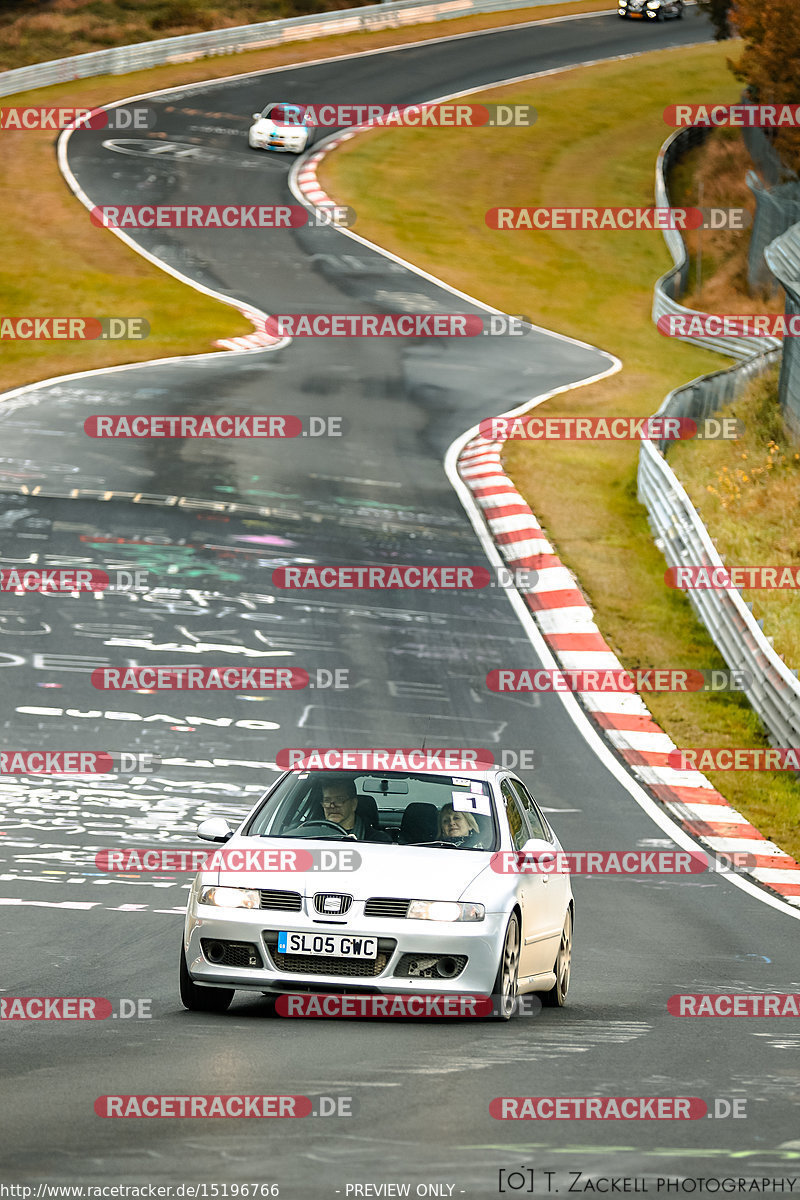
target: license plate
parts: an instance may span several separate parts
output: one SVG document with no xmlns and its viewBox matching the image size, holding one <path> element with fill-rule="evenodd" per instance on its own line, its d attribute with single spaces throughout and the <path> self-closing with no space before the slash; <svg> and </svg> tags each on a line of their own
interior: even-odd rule
<svg viewBox="0 0 800 1200">
<path fill-rule="evenodd" d="M 644 14 L 638 11 L 633 11 L 628 14 L 630 18 L 643 18 Z"/>
<path fill-rule="evenodd" d="M 279 931 L 278 948 L 279 953 L 344 958 L 367 959 L 376 959 L 378 950 L 377 938 L 345 935 L 317 934 Z"/>
</svg>

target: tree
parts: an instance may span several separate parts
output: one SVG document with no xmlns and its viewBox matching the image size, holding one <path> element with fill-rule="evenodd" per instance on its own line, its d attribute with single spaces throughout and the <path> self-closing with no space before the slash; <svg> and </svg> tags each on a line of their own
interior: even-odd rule
<svg viewBox="0 0 800 1200">
<path fill-rule="evenodd" d="M 733 30 L 731 22 L 731 11 L 733 4 L 733 0 L 697 0 L 697 7 L 707 15 L 714 29 L 715 40 L 724 40 L 733 36 Z"/>
<path fill-rule="evenodd" d="M 800 90 L 800 23 L 797 19 L 797 0 L 734 0 L 732 19 L 735 30 L 745 42 L 744 49 L 738 62 L 728 62 L 734 74 L 747 85 L 749 98 L 753 103 L 791 106 L 796 112 Z M 785 127 L 777 129 L 774 141 L 777 151 L 789 167 L 800 173 L 800 129 Z"/>
</svg>

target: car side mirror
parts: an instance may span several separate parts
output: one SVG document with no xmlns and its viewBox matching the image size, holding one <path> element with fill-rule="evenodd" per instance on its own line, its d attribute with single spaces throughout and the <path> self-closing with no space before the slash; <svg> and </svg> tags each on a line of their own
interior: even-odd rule
<svg viewBox="0 0 800 1200">
<path fill-rule="evenodd" d="M 253 113 L 252 116 L 252 120 L 256 120 L 260 119 L 261 114 L 259 113 Z"/>
<path fill-rule="evenodd" d="M 233 836 L 233 832 L 225 819 L 220 817 L 214 817 L 206 820 L 199 825 L 197 829 L 197 835 L 200 839 L 211 842 L 223 843 L 229 840 Z"/>
</svg>

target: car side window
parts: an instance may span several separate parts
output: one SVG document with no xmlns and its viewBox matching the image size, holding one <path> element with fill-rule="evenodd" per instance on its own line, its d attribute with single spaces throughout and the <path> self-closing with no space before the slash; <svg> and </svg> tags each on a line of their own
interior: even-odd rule
<svg viewBox="0 0 800 1200">
<path fill-rule="evenodd" d="M 523 812 L 514 792 L 511 787 L 509 781 L 503 780 L 501 784 L 501 792 L 503 799 L 509 827 L 515 849 L 521 850 L 530 836 L 528 832 L 526 821 L 523 816 Z"/>
<path fill-rule="evenodd" d="M 531 830 L 531 837 L 549 842 L 553 840 L 546 822 L 533 799 L 521 783 L 511 780 L 511 784 L 520 801 L 529 826 Z"/>
</svg>

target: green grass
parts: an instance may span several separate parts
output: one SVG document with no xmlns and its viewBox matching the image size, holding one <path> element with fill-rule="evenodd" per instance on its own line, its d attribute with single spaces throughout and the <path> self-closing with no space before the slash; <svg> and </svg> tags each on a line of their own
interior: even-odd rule
<svg viewBox="0 0 800 1200">
<path fill-rule="evenodd" d="M 711 45 L 660 51 L 633 60 L 566 72 L 491 92 L 491 99 L 533 104 L 540 115 L 533 129 L 442 129 L 378 131 L 348 142 L 323 162 L 321 184 L 338 202 L 351 204 L 358 212 L 357 232 L 485 302 L 611 351 L 625 363 L 622 373 L 546 402 L 552 415 L 649 415 L 672 387 L 727 364 L 725 358 L 660 336 L 650 319 L 653 283 L 671 264 L 661 233 L 492 231 L 485 224 L 485 211 L 495 206 L 652 205 L 654 167 L 659 148 L 669 131 L 661 115 L 668 104 L 736 100 L 739 86 L 725 68 L 731 45 Z M 636 498 L 637 443 L 510 443 L 505 447 L 504 463 L 568 566 L 575 571 L 607 639 L 626 666 L 716 667 L 723 663 L 685 596 L 664 586 L 665 561 L 654 546 L 644 510 Z M 741 695 L 650 695 L 646 699 L 655 717 L 679 746 L 766 746 L 765 731 Z M 800 785 L 784 773 L 715 773 L 708 777 L 762 832 L 796 856 L 800 856 Z M 686 443 L 680 454 L 698 465 L 710 444 Z"/>
<path fill-rule="evenodd" d="M 777 400 L 777 367 L 770 375 L 754 383 L 745 395 L 722 411 L 744 422 L 745 435 L 735 442 L 708 442 L 693 449 L 686 443 L 676 445 L 669 459 L 713 536 L 719 552 L 729 564 L 800 565 L 800 449 L 785 435 Z M 746 591 L 742 593 L 753 606 L 754 615 L 763 621 L 764 634 L 773 638 L 775 647 L 792 666 L 800 664 L 800 623 L 796 592 L 782 591 Z"/>
</svg>

